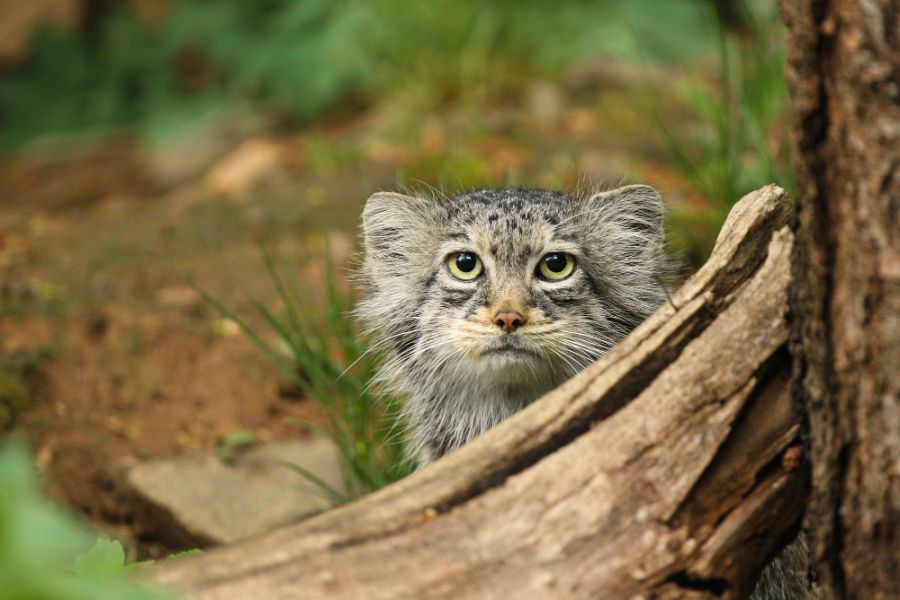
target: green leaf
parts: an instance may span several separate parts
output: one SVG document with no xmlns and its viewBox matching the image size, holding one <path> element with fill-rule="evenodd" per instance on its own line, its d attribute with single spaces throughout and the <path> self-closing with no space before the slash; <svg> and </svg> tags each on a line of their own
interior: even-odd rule
<svg viewBox="0 0 900 600">
<path fill-rule="evenodd" d="M 187 557 L 199 555 L 203 554 L 203 550 L 194 548 L 196 549 L 192 549 L 176 553 L 169 555 L 166 559 L 167 561 L 180 560 Z"/>
<path fill-rule="evenodd" d="M 73 564 L 73 571 L 75 575 L 82 578 L 109 577 L 122 574 L 134 566 L 125 564 L 126 554 L 122 544 L 116 540 L 100 537 L 90 549 L 76 557 Z"/>
<path fill-rule="evenodd" d="M 259 441 L 257 436 L 253 431 L 243 430 L 227 434 L 219 444 L 217 448 L 217 453 L 220 459 L 227 463 L 233 462 L 236 457 L 236 450 L 246 447 L 254 445 Z"/>
</svg>

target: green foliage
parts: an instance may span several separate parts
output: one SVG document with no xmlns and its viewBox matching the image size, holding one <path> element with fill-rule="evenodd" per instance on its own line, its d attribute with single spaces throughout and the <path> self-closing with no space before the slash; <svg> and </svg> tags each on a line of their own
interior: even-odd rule
<svg viewBox="0 0 900 600">
<path fill-rule="evenodd" d="M 703 23 L 692 2 L 659 3 L 654 0 L 602 0 L 549 3 L 543 0 L 500 0 L 488 3 L 471 0 L 435 0 L 431 2 L 407 2 L 403 0 L 370 0 L 366 3 L 377 15 L 367 45 L 375 55 L 376 80 L 382 88 L 411 88 L 429 95 L 497 93 L 525 78 L 548 76 L 573 63 L 596 55 L 614 55 L 627 58 L 650 56 L 662 60 L 693 55 L 707 45 L 702 34 Z"/>
<path fill-rule="evenodd" d="M 224 315 L 237 323 L 245 333 L 305 395 L 317 403 L 327 418 L 327 426 L 323 428 L 311 423 L 302 424 L 330 436 L 339 449 L 343 478 L 343 489 L 336 489 L 298 465 L 284 464 L 305 478 L 332 503 L 341 504 L 397 481 L 411 472 L 412 464 L 404 458 L 402 422 L 397 398 L 376 394 L 372 388 L 376 369 L 376 361 L 365 340 L 355 328 L 351 315 L 354 302 L 352 293 L 343 291 L 334 279 L 332 265 L 327 265 L 324 285 L 325 295 L 322 308 L 315 308 L 305 291 L 296 286 L 296 278 L 284 273 L 266 254 L 265 261 L 281 302 L 282 310 L 277 314 L 258 301 L 253 302 L 260 315 L 276 335 L 277 343 L 270 342 L 232 311 L 205 293 L 206 300 Z"/>
<path fill-rule="evenodd" d="M 240 449 L 249 447 L 255 445 L 258 441 L 257 435 L 251 431 L 243 430 L 227 434 L 217 447 L 217 453 L 220 459 L 226 463 L 233 463 L 237 457 L 237 453 Z"/>
<path fill-rule="evenodd" d="M 364 97 L 410 91 L 432 103 L 452 94 L 476 95 L 499 92 L 523 78 L 549 75 L 574 62 L 599 54 L 664 59 L 696 55 L 709 44 L 694 0 L 660 3 L 655 0 L 575 0 L 553 4 L 540 0 L 503 0 L 487 3 L 470 0 L 435 0 L 423 3 L 392 0 L 173 0 L 165 22 L 151 26 L 122 4 L 100 15 L 99 25 L 91 37 L 46 30 L 35 35 L 25 68 L 0 86 L 0 147 L 17 145 L 39 134 L 129 125 L 148 131 L 183 129 L 186 123 L 207 115 L 216 105 L 254 106 L 268 113 L 304 121 Z"/>
<path fill-rule="evenodd" d="M 249 3 L 236 0 L 182 0 L 175 4 L 176 8 L 164 33 L 171 52 L 190 47 L 209 63 L 209 67 L 225 81 L 225 91 L 232 91 L 265 101 L 270 108 L 301 118 L 313 117 L 360 88 L 366 82 L 370 68 L 361 41 L 371 19 L 370 13 L 358 3 L 346 0 L 270 0 Z"/>
<path fill-rule="evenodd" d="M 17 77 L 6 80 L 0 90 L 0 113 L 3 117 L 0 144 L 6 146 L 21 142 L 38 133 L 53 131 L 66 131 L 135 122 L 148 106 L 160 106 L 170 101 L 171 78 L 167 54 L 156 51 L 153 36 L 129 15 L 118 13 L 103 22 L 98 49 L 92 49 L 71 34 L 50 30 L 40 30 L 32 41 L 30 56 L 26 70 Z"/>
<path fill-rule="evenodd" d="M 76 577 L 84 579 L 93 578 L 106 578 L 119 575 L 133 569 L 142 563 L 136 563 L 126 564 L 126 556 L 124 547 L 118 541 L 100 537 L 89 550 L 77 556 L 74 561 L 72 570 Z"/>
<path fill-rule="evenodd" d="M 202 117 L 214 105 L 242 100 L 259 101 L 269 110 L 299 118 L 311 118 L 356 91 L 366 79 L 369 69 L 358 41 L 365 24 L 365 14 L 353 2 L 326 0 L 272 0 L 249 3 L 236 0 L 181 0 L 174 2 L 165 26 L 156 27 L 143 23 L 135 13 L 121 7 L 103 17 L 94 39 L 86 40 L 75 34 L 43 29 L 33 38 L 26 69 L 0 86 L 0 115 L 4 119 L 0 134 L 0 146 L 13 146 L 41 133 L 135 124 L 154 128 L 173 120 L 179 122 Z"/>
<path fill-rule="evenodd" d="M 93 537 L 75 518 L 52 505 L 39 491 L 38 478 L 31 463 L 25 444 L 16 436 L 9 436 L 0 442 L 0 524 L 0 600 L 164 600 L 173 596 L 140 586 L 123 575 L 136 565 L 126 565 L 124 549 L 118 542 L 99 538 L 91 545 Z"/>
<path fill-rule="evenodd" d="M 716 26 L 718 75 L 716 87 L 712 88 L 698 79 L 689 82 L 681 89 L 681 101 L 693 116 L 694 127 L 684 134 L 658 118 L 659 128 L 663 133 L 674 164 L 694 188 L 708 203 L 707 207 L 675 210 L 671 218 L 674 243 L 686 250 L 691 262 L 698 265 L 707 257 L 718 231 L 732 204 L 748 192 L 774 181 L 792 193 L 794 185 L 787 131 L 788 94 L 783 74 L 785 60 L 782 28 L 773 4 L 762 8 L 755 3 L 745 11 L 750 18 L 750 30 L 741 34 L 730 33 Z"/>
</svg>

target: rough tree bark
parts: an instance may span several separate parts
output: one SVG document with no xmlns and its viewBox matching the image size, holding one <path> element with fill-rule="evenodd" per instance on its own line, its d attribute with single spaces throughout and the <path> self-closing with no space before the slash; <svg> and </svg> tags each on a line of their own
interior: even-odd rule
<svg viewBox="0 0 900 600">
<path fill-rule="evenodd" d="M 793 133 L 798 171 L 799 199 L 791 306 L 796 395 L 808 415 L 807 435 L 813 467 L 811 500 L 806 519 L 812 559 L 825 598 L 887 598 L 900 596 L 900 379 L 900 47 L 900 7 L 896 0 L 781 0 L 782 12 L 790 31 L 788 77 L 793 99 Z"/>
<path fill-rule="evenodd" d="M 603 359 L 481 438 L 403 481 L 351 505 L 263 537 L 155 568 L 153 576 L 198 598 L 645 598 L 737 598 L 744 595 L 757 572 L 797 530 L 807 489 L 799 443 L 799 422 L 790 402 L 786 311 L 793 236 L 788 227 L 791 208 L 782 190 L 772 186 L 749 195 L 734 208 L 708 263 L 673 296 L 673 304 L 662 308 Z"/>
</svg>

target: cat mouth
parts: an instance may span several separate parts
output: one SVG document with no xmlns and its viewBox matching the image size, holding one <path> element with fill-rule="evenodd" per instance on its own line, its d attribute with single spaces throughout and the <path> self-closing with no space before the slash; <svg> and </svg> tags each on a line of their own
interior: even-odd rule
<svg viewBox="0 0 900 600">
<path fill-rule="evenodd" d="M 537 356 L 537 352 L 521 344 L 504 341 L 497 344 L 492 345 L 482 352 L 482 356 L 497 355 L 531 357 Z"/>
<path fill-rule="evenodd" d="M 517 354 L 524 355 L 534 356 L 537 354 L 535 352 L 521 348 L 492 348 L 483 352 L 482 355 L 500 354 L 513 355 Z"/>
</svg>

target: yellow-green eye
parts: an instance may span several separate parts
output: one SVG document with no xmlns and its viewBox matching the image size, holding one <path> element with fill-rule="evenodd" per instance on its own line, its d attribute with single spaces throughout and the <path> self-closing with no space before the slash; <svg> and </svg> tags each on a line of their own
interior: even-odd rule
<svg viewBox="0 0 900 600">
<path fill-rule="evenodd" d="M 451 254 L 447 260 L 447 265 L 452 275 L 458 279 L 465 281 L 471 281 L 478 277 L 483 271 L 483 267 L 479 258 L 476 254 L 469 252 L 457 252 Z"/>
<path fill-rule="evenodd" d="M 566 278 L 571 275 L 575 267 L 575 257 L 566 253 L 550 253 L 543 256 L 540 260 L 536 271 L 538 276 L 543 279 L 550 281 L 559 281 Z"/>
</svg>

